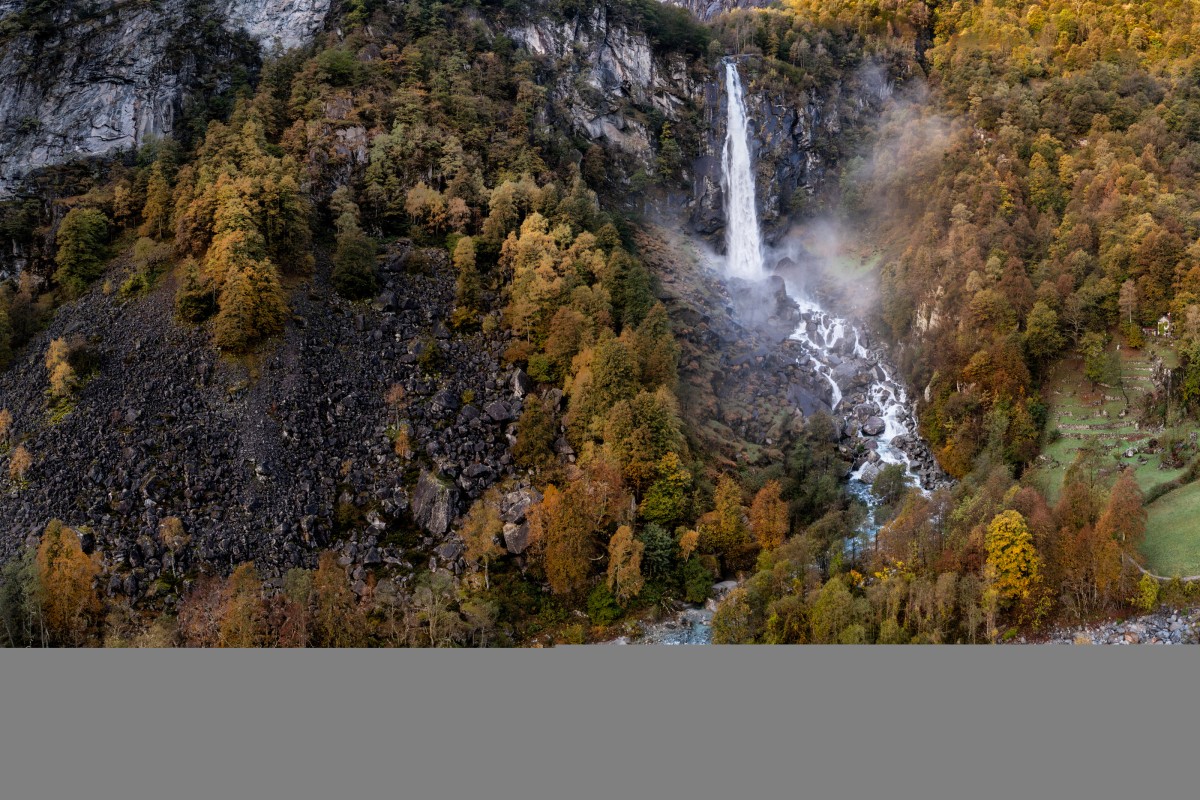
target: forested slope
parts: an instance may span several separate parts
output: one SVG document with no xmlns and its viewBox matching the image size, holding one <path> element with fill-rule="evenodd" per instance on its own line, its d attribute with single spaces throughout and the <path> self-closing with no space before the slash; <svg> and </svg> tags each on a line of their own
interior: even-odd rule
<svg viewBox="0 0 1200 800">
<path fill-rule="evenodd" d="M 149 139 L 136 152 L 36 171 L 2 209 L 2 232 L 23 268 L 0 292 L 0 466 L 4 468 L 0 639 L 10 644 L 490 645 L 606 638 L 628 621 L 706 599 L 719 578 L 740 578 L 715 615 L 715 639 L 734 642 L 981 641 L 1190 596 L 1190 588 L 1143 579 L 1135 567 L 1146 520 L 1138 483 L 1093 453 L 1081 452 L 1052 505 L 1027 475 L 1046 434 L 1045 376 L 1060 356 L 1079 348 L 1100 371 L 1110 335 L 1131 346 L 1168 312 L 1180 336 L 1178 379 L 1135 412 L 1146 426 L 1197 401 L 1196 177 L 1194 41 L 1190 4 L 826 2 L 791 0 L 778 9 L 735 9 L 702 26 L 685 11 L 649 1 L 520 3 L 417 0 L 340 6 L 313 44 L 249 65 L 231 100 L 198 113 L 194 138 Z M 770 240 L 782 243 L 791 224 L 831 218 L 880 258 L 878 324 L 916 390 L 923 431 L 958 485 L 923 494 L 886 469 L 872 489 L 882 531 L 864 535 L 864 506 L 844 485 L 859 453 L 835 416 L 799 413 L 790 397 L 814 377 L 785 338 L 795 308 L 774 294 L 765 328 L 740 322 L 729 290 L 703 269 L 683 230 L 719 243 L 724 224 L 720 183 L 723 102 L 715 70 L 726 53 L 743 55 L 758 158 L 760 203 Z"/>
</svg>

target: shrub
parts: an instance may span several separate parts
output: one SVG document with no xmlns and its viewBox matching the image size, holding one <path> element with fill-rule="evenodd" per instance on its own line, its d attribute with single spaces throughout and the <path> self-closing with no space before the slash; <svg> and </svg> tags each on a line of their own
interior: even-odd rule
<svg viewBox="0 0 1200 800">
<path fill-rule="evenodd" d="M 556 637 L 556 643 L 570 645 L 583 645 L 586 641 L 586 632 L 582 624 L 578 623 L 562 627 Z"/>
<path fill-rule="evenodd" d="M 1157 606 L 1159 597 L 1159 584 L 1157 580 L 1148 574 L 1143 574 L 1137 585 L 1137 591 L 1132 600 L 1133 605 L 1142 612 L 1150 612 Z"/>
<path fill-rule="evenodd" d="M 711 589 L 713 576 L 711 572 L 704 564 L 700 557 L 694 556 L 685 563 L 683 571 L 684 587 L 684 599 L 690 603 L 701 603 L 708 599 Z"/>
<path fill-rule="evenodd" d="M 595 625 L 606 625 L 610 624 L 620 617 L 622 612 L 616 598 L 605 584 L 601 583 L 596 586 L 588 596 L 587 606 L 589 618 Z"/>
<path fill-rule="evenodd" d="M 171 246 L 143 236 L 135 244 L 133 252 L 133 261 L 136 271 L 121 285 L 120 292 L 122 298 L 129 299 L 143 295 L 153 288 L 158 279 L 169 266 L 172 252 Z"/>
</svg>

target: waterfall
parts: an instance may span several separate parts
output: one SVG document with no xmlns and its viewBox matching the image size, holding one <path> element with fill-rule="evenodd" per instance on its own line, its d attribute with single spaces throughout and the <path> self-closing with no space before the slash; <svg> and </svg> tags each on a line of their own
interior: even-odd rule
<svg viewBox="0 0 1200 800">
<path fill-rule="evenodd" d="M 905 441 L 910 448 L 917 439 L 915 422 L 902 384 L 891 376 L 881 353 L 871 353 L 861 343 L 859 330 L 847 320 L 829 312 L 788 282 L 787 292 L 799 305 L 803 319 L 791 338 L 803 342 L 814 373 L 829 384 L 829 411 L 837 418 L 870 423 L 871 433 L 861 435 L 863 442 L 870 442 L 871 457 L 856 466 L 851 477 L 851 489 L 871 505 L 870 484 L 879 468 L 887 464 L 902 464 L 915 484 L 922 485 L 911 454 L 897 444 Z M 726 204 L 727 276 L 758 282 L 767 277 L 756 205 L 756 193 L 744 91 L 735 60 L 725 60 L 725 76 L 727 96 L 727 122 L 722 164 Z M 841 365 L 851 380 L 854 373 L 871 375 L 868 385 L 841 385 L 835 369 Z M 811 337 L 807 326 L 814 325 Z"/>
<path fill-rule="evenodd" d="M 732 277 L 756 281 L 765 278 L 756 203 L 756 192 L 750 152 L 748 122 L 742 85 L 736 64 L 732 60 L 725 63 L 727 99 L 727 128 L 722 160 L 725 186 L 727 253 L 727 272 Z"/>
</svg>

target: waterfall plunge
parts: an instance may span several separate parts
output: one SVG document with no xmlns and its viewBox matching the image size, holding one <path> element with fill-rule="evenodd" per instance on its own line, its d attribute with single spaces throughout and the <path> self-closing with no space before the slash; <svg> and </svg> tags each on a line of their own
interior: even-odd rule
<svg viewBox="0 0 1200 800">
<path fill-rule="evenodd" d="M 723 153 L 727 230 L 727 271 L 730 276 L 753 281 L 762 280 L 765 276 L 756 205 L 755 184 L 750 153 L 748 123 L 743 90 L 738 70 L 733 60 L 725 63 L 727 98 L 727 130 Z"/>
<path fill-rule="evenodd" d="M 848 321 L 828 312 L 789 283 L 786 290 L 800 305 L 803 320 L 791 338 L 804 342 L 815 372 L 830 385 L 829 407 L 835 417 L 849 418 L 850 406 L 843 407 L 843 400 L 852 399 L 855 404 L 866 402 L 872 416 L 877 416 L 884 426 L 879 434 L 861 438 L 873 441 L 875 463 L 872 470 L 887 464 L 903 464 L 914 483 L 920 484 L 912 459 L 905 450 L 893 444 L 898 438 L 914 436 L 916 425 L 902 384 L 892 378 L 883 361 L 882 353 L 870 353 L 859 343 L 859 331 Z M 756 283 L 768 277 L 758 220 L 753 165 L 750 152 L 750 136 L 743 88 L 735 60 L 726 60 L 725 65 L 727 100 L 727 127 L 723 155 L 723 176 L 725 187 L 727 252 L 726 275 Z M 869 386 L 846 397 L 833 368 L 848 359 L 856 360 L 875 375 Z M 874 502 L 864 477 L 873 462 L 867 460 L 852 475 L 851 489 L 870 505 Z M 811 337 L 807 329 L 811 322 L 817 335 Z"/>
</svg>

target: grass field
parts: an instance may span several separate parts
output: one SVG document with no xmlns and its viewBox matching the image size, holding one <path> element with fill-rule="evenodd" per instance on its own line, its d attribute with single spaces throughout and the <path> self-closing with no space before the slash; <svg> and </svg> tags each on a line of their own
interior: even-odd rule
<svg viewBox="0 0 1200 800">
<path fill-rule="evenodd" d="M 1114 387 L 1094 387 L 1084 376 L 1082 359 L 1075 357 L 1062 360 L 1048 380 L 1046 397 L 1050 407 L 1049 431 L 1057 431 L 1060 438 L 1044 446 L 1042 457 L 1031 472 L 1031 478 L 1043 491 L 1051 503 L 1056 502 L 1061 491 L 1064 474 L 1080 449 L 1086 446 L 1096 447 L 1106 468 L 1115 470 L 1118 464 L 1133 468 L 1138 482 L 1143 491 L 1178 477 L 1183 469 L 1163 469 L 1161 452 L 1153 445 L 1165 432 L 1140 428 L 1137 421 L 1141 400 L 1153 387 L 1151 376 L 1153 356 L 1158 355 L 1170 364 L 1175 354 L 1166 346 L 1151 344 L 1139 350 L 1119 349 L 1122 385 Z M 1186 430 L 1171 430 L 1171 434 L 1186 435 Z"/>
<path fill-rule="evenodd" d="M 1154 355 L 1173 367 L 1177 365 L 1175 353 L 1168 345 L 1153 342 L 1139 350 L 1120 349 L 1121 386 L 1095 388 L 1084 376 L 1082 358 L 1063 359 L 1047 382 L 1046 398 L 1051 410 L 1048 431 L 1057 431 L 1058 439 L 1044 446 L 1041 458 L 1029 474 L 1053 505 L 1059 498 L 1065 473 L 1081 447 L 1092 446 L 1099 451 L 1102 468 L 1114 473 L 1118 464 L 1132 468 L 1143 492 L 1182 476 L 1185 467 L 1164 468 L 1162 449 L 1155 445 L 1167 436 L 1190 442 L 1196 426 L 1176 426 L 1167 431 L 1141 428 L 1137 421 L 1142 399 L 1153 387 L 1151 376 Z M 1200 575 L 1200 481 L 1174 489 L 1149 505 L 1147 532 L 1142 550 L 1150 570 L 1163 575 Z"/>
<path fill-rule="evenodd" d="M 1142 551 L 1147 560 L 1148 567 L 1157 574 L 1168 576 L 1183 576 L 1200 575 L 1200 482 L 1196 482 L 1170 492 L 1148 506 L 1149 517 L 1146 536 Z"/>
</svg>

